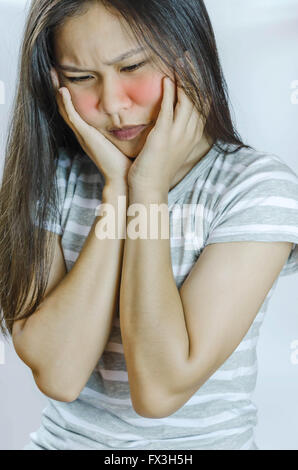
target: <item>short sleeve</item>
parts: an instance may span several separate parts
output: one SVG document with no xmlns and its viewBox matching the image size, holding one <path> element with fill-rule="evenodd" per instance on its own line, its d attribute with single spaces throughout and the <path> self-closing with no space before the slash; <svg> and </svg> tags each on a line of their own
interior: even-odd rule
<svg viewBox="0 0 298 470">
<path fill-rule="evenodd" d="M 298 271 L 298 176 L 288 165 L 277 157 L 273 155 L 260 158 L 247 165 L 234 179 L 227 187 L 214 210 L 206 245 L 223 242 L 244 241 L 263 241 L 267 242 L 284 241 L 293 243 L 292 249 L 288 259 L 279 275 L 287 275 Z"/>
<path fill-rule="evenodd" d="M 58 212 L 52 208 L 50 208 L 48 219 L 43 222 L 43 227 L 47 230 L 55 233 L 59 235 L 63 234 L 62 224 L 62 220 L 63 210 L 65 204 L 68 181 L 69 181 L 72 160 L 71 159 L 63 148 L 59 148 L 59 154 L 56 169 L 56 175 L 55 175 L 57 187 L 58 195 Z M 34 224 L 38 225 L 36 220 L 34 217 Z"/>
</svg>

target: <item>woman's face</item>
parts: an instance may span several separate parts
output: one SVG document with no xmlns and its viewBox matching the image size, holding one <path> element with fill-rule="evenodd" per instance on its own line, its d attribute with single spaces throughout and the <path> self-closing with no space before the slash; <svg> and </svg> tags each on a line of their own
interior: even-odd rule
<svg viewBox="0 0 298 470">
<path fill-rule="evenodd" d="M 60 86 L 66 86 L 70 91 L 73 103 L 77 111 L 86 122 L 97 129 L 128 157 L 136 157 L 145 144 L 146 138 L 153 127 L 158 116 L 163 94 L 163 87 L 162 80 L 165 74 L 159 71 L 146 55 L 144 51 L 140 51 L 120 60 L 120 56 L 132 50 L 140 49 L 135 40 L 122 26 L 117 16 L 110 14 L 100 3 L 89 8 L 87 13 L 79 17 L 70 19 L 55 33 L 55 53 Z M 111 128 L 135 125 L 149 125 L 142 133 L 132 140 L 124 141 L 109 132 Z M 71 66 L 82 71 L 71 71 Z M 139 67 L 134 67 L 142 63 Z"/>
</svg>

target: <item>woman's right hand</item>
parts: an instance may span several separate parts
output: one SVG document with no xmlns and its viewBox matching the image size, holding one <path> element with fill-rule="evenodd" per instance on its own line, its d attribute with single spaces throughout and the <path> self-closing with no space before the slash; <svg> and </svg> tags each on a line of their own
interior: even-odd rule
<svg viewBox="0 0 298 470">
<path fill-rule="evenodd" d="M 72 130 L 76 136 L 78 141 L 85 152 L 96 165 L 103 174 L 105 178 L 106 185 L 119 185 L 123 184 L 127 186 L 127 176 L 132 162 L 113 144 L 99 131 L 85 122 L 74 108 L 69 90 L 65 87 L 62 88 L 63 98 L 59 91 L 59 79 L 56 70 L 52 68 L 51 75 L 54 88 L 56 91 L 56 97 L 59 113 L 67 124 Z"/>
</svg>

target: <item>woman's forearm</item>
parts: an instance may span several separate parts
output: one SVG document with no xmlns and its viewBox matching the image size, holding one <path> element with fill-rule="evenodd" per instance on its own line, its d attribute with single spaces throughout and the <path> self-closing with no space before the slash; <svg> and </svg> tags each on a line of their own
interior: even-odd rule
<svg viewBox="0 0 298 470">
<path fill-rule="evenodd" d="M 169 237 L 162 240 L 160 230 L 157 239 L 131 239 L 128 235 L 125 243 L 120 294 L 120 324 L 132 398 L 135 408 L 141 410 L 147 403 L 157 401 L 166 395 L 166 391 L 171 391 L 174 386 L 174 378 L 180 375 L 176 373 L 186 363 L 189 352 L 189 342 L 181 299 L 173 276 Z M 130 190 L 129 197 L 129 206 L 135 203 L 144 205 L 148 215 L 150 203 L 165 204 L 167 211 L 168 195 L 159 193 L 143 194 Z M 131 220 L 129 216 L 127 221 L 128 227 Z"/>
<path fill-rule="evenodd" d="M 44 301 L 39 309 L 27 320 L 22 335 L 25 335 L 26 357 L 31 359 L 29 366 L 36 372 L 35 379 L 40 389 L 46 394 L 57 396 L 62 401 L 73 401 L 85 385 L 94 368 L 102 355 L 110 334 L 115 311 L 118 302 L 124 242 L 124 238 L 106 239 L 99 239 L 95 228 L 99 229 L 101 224 L 105 224 L 102 214 L 96 218 L 88 236 L 76 262 L 70 271 Z M 127 194 L 125 188 L 104 187 L 102 204 L 109 204 L 115 208 L 116 221 L 120 221 L 119 233 L 125 233 L 127 201 Z M 124 210 L 117 214 L 118 200 L 119 196 L 124 196 L 122 206 Z"/>
</svg>

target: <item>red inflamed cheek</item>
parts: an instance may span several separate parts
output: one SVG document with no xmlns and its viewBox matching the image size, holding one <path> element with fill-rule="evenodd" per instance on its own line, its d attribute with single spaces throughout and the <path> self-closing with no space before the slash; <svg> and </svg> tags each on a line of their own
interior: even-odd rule
<svg viewBox="0 0 298 470">
<path fill-rule="evenodd" d="M 132 80 L 126 84 L 126 91 L 133 101 L 139 104 L 144 106 L 155 102 L 159 100 L 162 94 L 162 83 L 161 78 L 156 79 L 144 78 L 140 78 L 137 80 Z"/>
<path fill-rule="evenodd" d="M 76 94 L 72 97 L 76 110 L 80 113 L 79 114 L 88 116 L 95 109 L 96 109 L 98 103 L 98 99 L 96 95 L 92 94 L 84 93 Z"/>
</svg>

